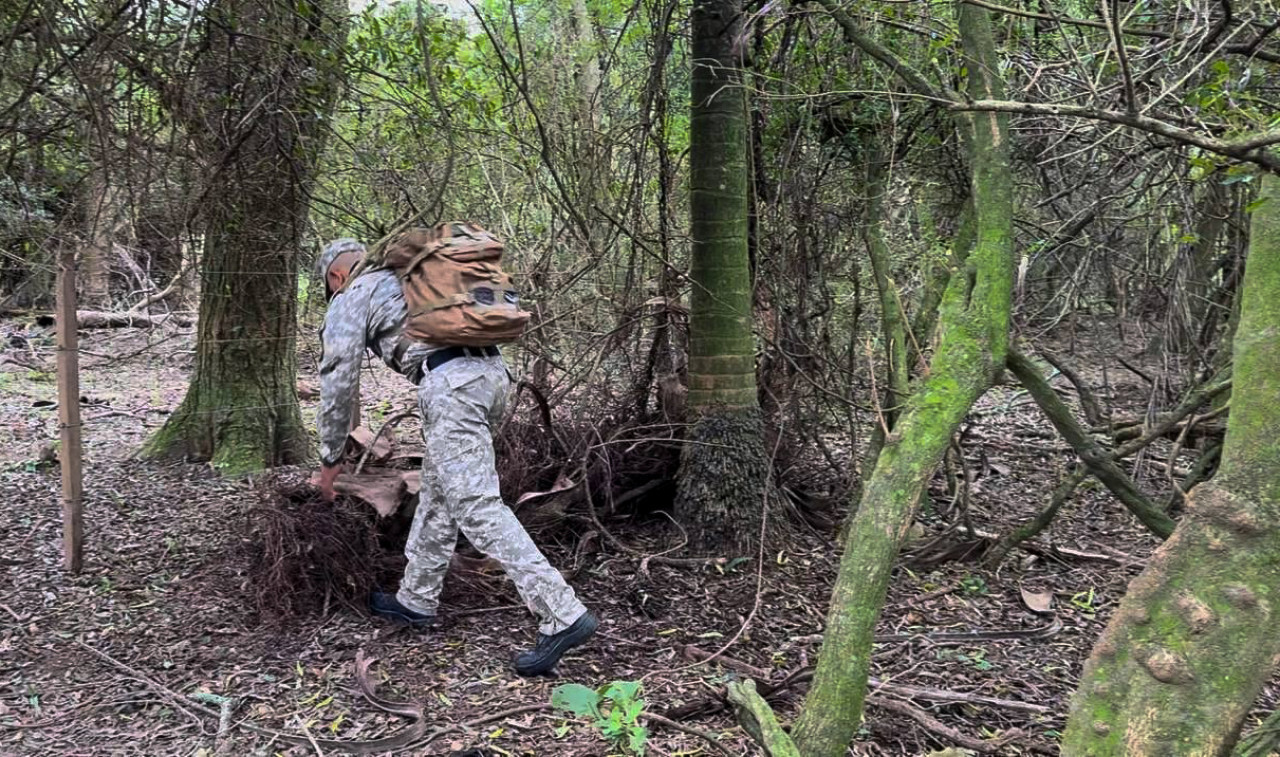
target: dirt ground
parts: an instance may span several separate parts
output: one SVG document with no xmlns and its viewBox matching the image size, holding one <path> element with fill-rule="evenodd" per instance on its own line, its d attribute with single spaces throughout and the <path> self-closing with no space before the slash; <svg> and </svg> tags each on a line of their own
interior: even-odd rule
<svg viewBox="0 0 1280 757">
<path fill-rule="evenodd" d="M 714 696 L 727 680 L 755 668 L 777 681 L 815 661 L 838 556 L 831 534 L 803 533 L 778 554 L 746 555 L 729 570 L 652 565 L 646 577 L 638 560 L 607 549 L 581 559 L 571 543 L 544 543 L 552 562 L 564 568 L 582 559 L 574 584 L 603 621 L 596 640 L 563 660 L 558 679 L 523 680 L 510 671 L 510 658 L 533 641 L 535 626 L 508 582 L 495 581 L 493 591 L 447 594 L 443 628 L 421 635 L 369 618 L 361 609 L 334 605 L 327 614 L 286 627 L 258 624 L 249 611 L 240 544 L 244 514 L 258 501 L 253 481 L 221 480 L 202 464 L 143 464 L 129 456 L 181 400 L 192 355 L 190 333 L 125 330 L 85 332 L 82 381 L 85 451 L 85 569 L 73 578 L 61 569 L 59 478 L 51 442 L 57 438 L 52 336 L 27 321 L 0 322 L 0 469 L 0 755 L 296 755 L 337 753 L 319 742 L 299 744 L 239 726 L 243 723 L 302 738 L 364 740 L 393 733 L 407 721 L 372 707 L 353 685 L 357 653 L 378 659 L 372 670 L 381 696 L 421 703 L 432 740 L 395 753 L 427 755 L 603 755 L 613 753 L 595 730 L 542 706 L 559 683 L 641 680 L 647 711 L 662 713 Z M 852 755 L 921 755 L 956 743 L 943 734 L 945 727 L 977 740 L 1008 738 L 995 754 L 1054 754 L 1070 693 L 1092 643 L 1154 542 L 1101 487 L 1086 484 L 1039 542 L 1094 555 L 1070 558 L 1016 551 L 997 573 L 963 560 L 934 565 L 903 563 L 895 574 L 871 669 L 878 681 L 1023 703 L 1026 707 L 946 700 L 937 693 L 881 693 L 888 704 L 872 705 Z M 985 397 L 966 436 L 965 455 L 975 475 L 967 518 L 979 530 L 1000 533 L 1039 510 L 1073 458 L 1022 391 L 1005 385 Z M 380 368 L 365 373 L 365 407 L 385 414 L 413 402 L 409 386 Z M 717 754 L 701 737 L 650 721 L 649 755 Z M 682 721 L 718 738 L 729 754 L 752 754 L 746 735 L 722 709 Z M 672 538 L 658 524 L 611 524 L 617 535 L 643 552 L 661 551 Z M 1110 390 L 1120 409 L 1140 414 L 1147 400 L 1146 386 L 1133 375 L 1114 373 Z M 789 686 L 775 705 L 783 721 L 795 717 L 805 687 Z M 713 653 L 731 641 L 720 662 L 697 666 L 686 646 Z M 196 710 L 228 711 L 226 723 Z M 302 375 L 314 376 L 314 363 L 303 359 Z M 1048 613 L 1028 608 L 1051 597 Z M 933 497 L 948 500 L 939 477 Z M 972 631 L 996 637 L 956 639 Z M 939 526 L 926 520 L 924 540 Z M 893 702 L 908 702 L 915 718 Z"/>
</svg>

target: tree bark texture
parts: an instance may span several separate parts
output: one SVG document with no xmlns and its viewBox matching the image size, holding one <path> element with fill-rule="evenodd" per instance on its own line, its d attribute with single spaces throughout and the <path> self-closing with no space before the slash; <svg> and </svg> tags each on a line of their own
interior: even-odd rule
<svg viewBox="0 0 1280 757">
<path fill-rule="evenodd" d="M 1195 230 L 1195 241 L 1191 247 L 1187 278 L 1182 289 L 1189 299 L 1190 321 L 1187 325 L 1191 333 L 1179 334 L 1185 348 L 1193 348 L 1200 335 L 1212 335 L 1202 328 L 1212 309 L 1213 279 L 1217 261 L 1217 251 L 1227 220 L 1231 214 L 1231 193 L 1215 175 L 1210 177 L 1204 184 L 1202 196 L 1197 204 L 1202 213 Z"/>
<path fill-rule="evenodd" d="M 217 61 L 199 81 L 199 94 L 184 99 L 176 110 L 209 157 L 204 187 L 202 289 L 194 370 L 185 401 L 145 448 L 145 455 L 205 460 L 229 475 L 305 460 L 310 445 L 299 411 L 296 389 L 296 327 L 298 263 L 309 196 L 326 130 L 323 120 L 331 108 L 340 78 L 345 6 L 336 0 L 222 0 L 209 8 L 208 47 Z"/>
<path fill-rule="evenodd" d="M 889 189 L 892 148 L 874 144 L 869 151 L 866 180 L 867 198 L 864 221 L 864 241 L 867 247 L 878 295 L 886 370 L 882 380 L 880 416 L 875 424 L 864 455 L 862 471 L 870 471 L 874 469 L 887 435 L 894 427 L 903 404 L 910 393 L 909 352 L 907 342 L 907 317 L 900 293 L 891 275 L 890 251 L 885 238 L 881 218 L 884 212 L 884 197 Z M 931 305 L 936 309 L 941 298 L 940 294 Z M 944 278 L 940 283 L 940 288 L 946 288 Z"/>
<path fill-rule="evenodd" d="M 755 346 L 751 325 L 752 289 L 747 252 L 748 206 L 747 120 L 741 66 L 742 26 L 740 0 L 698 0 L 692 7 L 693 37 L 692 108 L 690 125 L 692 278 L 689 372 L 691 408 L 756 407 Z"/>
<path fill-rule="evenodd" d="M 918 499 L 970 407 L 990 386 L 1004 362 L 1010 314 L 1013 267 L 1011 236 L 1012 201 L 1007 120 L 985 114 L 961 124 L 972 134 L 972 177 L 976 227 L 975 245 L 964 268 L 952 275 L 941 305 L 938 344 L 927 377 L 911 398 L 884 448 L 851 521 L 826 624 L 824 642 L 812 685 L 792 735 L 799 751 L 807 757 L 841 757 L 856 732 L 864 703 L 874 630 L 881 609 L 895 556 L 912 520 Z M 988 11 L 959 2 L 958 10 L 971 98 L 1000 97 L 1003 90 Z"/>
<path fill-rule="evenodd" d="M 912 332 L 910 365 L 917 365 L 923 358 L 921 352 L 929 348 L 934 338 L 940 303 L 949 281 L 951 271 L 966 260 L 972 248 L 976 231 L 972 203 L 971 198 L 965 202 L 961 211 L 960 220 L 955 233 L 951 240 L 948 261 L 935 263 L 929 267 L 924 286 L 911 327 Z"/>
<path fill-rule="evenodd" d="M 884 381 L 884 396 L 883 417 L 885 426 L 891 431 L 902 404 L 909 394 L 909 379 L 906 311 L 897 286 L 891 274 L 890 250 L 885 238 L 881 220 L 884 212 L 884 197 L 889 188 L 892 148 L 882 147 L 870 156 L 867 169 L 867 199 L 864 238 L 872 265 L 880 303 L 882 334 L 887 371 Z"/>
<path fill-rule="evenodd" d="M 120 188 L 111 183 L 113 178 L 103 165 L 93 167 L 88 183 L 88 195 L 85 211 L 85 241 L 81 249 L 81 303 L 96 308 L 106 308 L 110 306 L 110 275 L 115 246 L 127 236 L 128 226 L 123 205 Z"/>
<path fill-rule="evenodd" d="M 695 549 L 740 549 L 753 542 L 758 531 L 768 467 L 763 445 L 763 425 L 757 394 L 754 338 L 751 325 L 752 285 L 748 256 L 748 133 L 742 71 L 742 16 L 740 0 L 695 0 L 692 10 L 692 93 L 690 133 L 692 261 L 691 270 L 692 289 L 689 333 L 688 406 L 696 418 L 683 452 L 676 503 L 677 514 L 688 529 Z"/>
<path fill-rule="evenodd" d="M 1232 407 L 1218 476 L 1191 491 L 1186 515 L 1133 582 L 1086 663 L 1063 740 L 1063 755 L 1191 756 L 1216 757 L 1231 754 L 1245 718 L 1280 657 L 1280 635 L 1275 632 L 1280 596 L 1280 473 L 1280 350 L 1275 349 L 1280 337 L 1280 178 L 1263 176 L 1263 204 L 1255 211 L 1243 285 L 1240 320 L 1233 347 Z"/>
</svg>

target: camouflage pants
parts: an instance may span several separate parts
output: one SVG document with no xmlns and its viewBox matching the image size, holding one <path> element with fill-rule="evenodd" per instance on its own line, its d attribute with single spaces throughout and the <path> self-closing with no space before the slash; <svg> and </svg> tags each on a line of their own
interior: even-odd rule
<svg viewBox="0 0 1280 757">
<path fill-rule="evenodd" d="M 568 627 L 587 610 L 557 570 L 552 567 L 500 496 L 492 434 L 506 407 L 511 383 L 502 358 L 458 357 L 426 373 L 419 386 L 419 402 L 425 444 L 420 499 L 406 547 L 407 566 L 396 598 L 408 608 L 423 613 L 436 613 L 445 574 L 456 545 L 459 529 L 477 549 L 500 563 L 532 613 L 540 620 L 540 633 L 551 635 Z"/>
</svg>

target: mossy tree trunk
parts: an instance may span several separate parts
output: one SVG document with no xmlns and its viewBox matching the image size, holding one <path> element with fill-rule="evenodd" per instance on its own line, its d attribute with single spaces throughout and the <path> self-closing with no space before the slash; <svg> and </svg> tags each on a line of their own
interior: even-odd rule
<svg viewBox="0 0 1280 757">
<path fill-rule="evenodd" d="M 990 386 L 1004 362 L 1010 313 L 1013 264 L 1011 237 L 1012 204 L 1007 119 L 994 114 L 976 114 L 965 123 L 973 139 L 972 181 L 977 237 L 965 268 L 952 274 L 940 308 L 938 346 L 921 387 L 908 399 L 903 413 L 886 443 L 851 522 L 826 624 L 824 642 L 811 689 L 792 735 L 804 757 L 840 757 L 857 731 L 864 701 L 874 631 L 896 554 L 909 527 L 921 493 L 949 445 L 953 433 L 978 397 Z M 1003 91 L 988 11 L 959 2 L 958 11 L 971 97 L 1001 99 Z"/>
<path fill-rule="evenodd" d="M 962 208 L 959 222 L 955 233 L 950 242 L 949 255 L 950 260 L 932 263 L 927 271 L 924 286 L 911 327 L 911 353 L 909 364 L 914 366 L 923 358 L 921 351 L 928 349 L 934 337 L 940 303 L 950 279 L 950 273 L 953 268 L 964 263 L 974 244 L 975 228 L 972 200 L 967 198 Z"/>
<path fill-rule="evenodd" d="M 327 129 L 322 116 L 330 111 L 340 78 L 346 7 L 336 0 L 225 0 L 209 7 L 208 48 L 217 61 L 200 81 L 199 95 L 169 104 L 209 157 L 204 193 L 202 277 L 195 364 L 188 392 L 181 405 L 143 450 L 149 456 L 207 460 L 229 475 L 305 460 L 310 444 L 299 410 L 296 388 L 296 327 L 298 262 L 308 208 L 308 196 Z"/>
<path fill-rule="evenodd" d="M 891 254 L 885 238 L 882 220 L 884 212 L 884 198 L 889 189 L 891 162 L 894 151 L 891 146 L 876 146 L 871 148 L 867 164 L 867 198 L 864 223 L 864 239 L 871 262 L 879 298 L 886 371 L 883 381 L 883 397 L 882 416 L 877 430 L 882 434 L 892 430 L 902 405 L 909 394 L 909 378 L 906 310 L 891 272 Z M 869 456 L 867 470 L 873 469 L 875 457 Z"/>
<path fill-rule="evenodd" d="M 758 532 L 767 470 L 755 371 L 755 344 L 751 325 L 752 285 L 748 255 L 748 133 L 742 71 L 743 21 L 740 0 L 695 0 L 692 7 L 692 94 L 690 130 L 692 265 L 692 286 L 689 335 L 688 406 L 695 418 L 682 456 L 676 507 L 696 549 L 710 550 L 739 549 L 749 544 Z"/>
<path fill-rule="evenodd" d="M 1275 633 L 1280 602 L 1280 410 L 1280 228 L 1280 178 L 1263 177 L 1263 204 L 1255 211 L 1243 285 L 1240 319 L 1234 342 L 1232 405 L 1218 476 L 1191 491 L 1186 515 L 1133 582 L 1085 665 L 1064 736 L 1064 755 L 1193 755 L 1211 757 L 1230 754 L 1246 716 L 1280 658 L 1280 634 Z"/>
<path fill-rule="evenodd" d="M 888 434 L 893 430 L 906 399 L 910 393 L 910 373 L 911 359 L 919 357 L 919 351 L 909 337 L 910 332 L 905 304 L 891 271 L 891 255 L 883 227 L 884 199 L 890 187 L 891 166 L 895 150 L 886 145 L 872 144 L 867 154 L 866 185 L 867 196 L 864 219 L 863 234 L 871 264 L 879 302 L 885 371 L 878 381 L 880 411 L 868 440 L 862 463 L 862 471 L 873 471 Z M 927 275 L 926 296 L 930 294 L 929 286 L 936 286 L 936 296 L 921 305 L 933 309 L 935 316 L 950 274 L 933 269 Z M 850 511 L 856 510 L 856 501 Z"/>
</svg>

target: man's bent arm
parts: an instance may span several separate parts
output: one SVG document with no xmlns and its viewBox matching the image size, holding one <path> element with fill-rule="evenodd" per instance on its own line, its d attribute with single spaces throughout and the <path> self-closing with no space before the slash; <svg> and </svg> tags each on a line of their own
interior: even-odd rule
<svg viewBox="0 0 1280 757">
<path fill-rule="evenodd" d="M 321 387 L 317 426 L 320 442 L 320 459 L 324 466 L 336 465 L 343 453 L 353 411 L 352 405 L 356 395 L 362 358 L 366 347 L 365 331 L 367 314 L 355 312 L 353 297 L 341 295 L 330 304 L 323 335 L 323 354 L 320 367 Z"/>
</svg>

